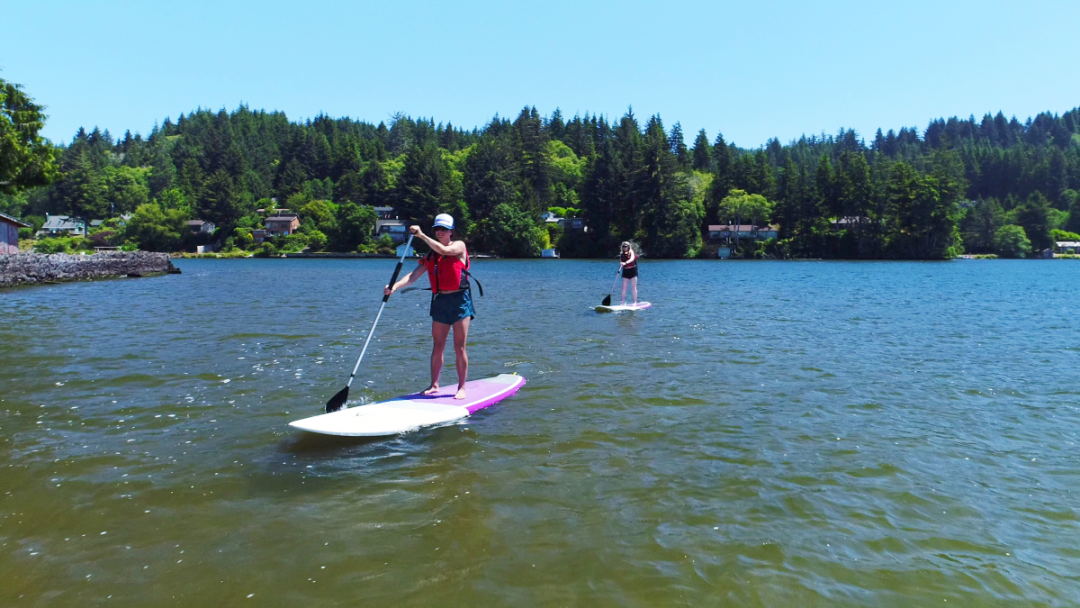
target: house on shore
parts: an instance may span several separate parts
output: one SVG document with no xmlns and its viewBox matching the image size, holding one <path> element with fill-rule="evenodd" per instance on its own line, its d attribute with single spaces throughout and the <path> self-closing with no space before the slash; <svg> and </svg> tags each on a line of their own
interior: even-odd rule
<svg viewBox="0 0 1080 608">
<path fill-rule="evenodd" d="M 52 215 L 46 214 L 46 221 L 42 227 L 38 232 L 38 235 L 51 237 L 74 236 L 86 236 L 86 223 L 82 220 L 75 219 L 65 215 Z"/>
<path fill-rule="evenodd" d="M 572 230 L 584 232 L 589 232 L 584 218 L 560 218 L 555 221 L 566 230 Z"/>
<path fill-rule="evenodd" d="M 1055 245 L 1058 253 L 1071 254 L 1076 254 L 1080 253 L 1080 241 L 1056 241 Z"/>
<path fill-rule="evenodd" d="M 404 220 L 396 219 L 377 219 L 376 224 L 375 237 L 380 238 L 383 234 L 388 234 L 395 245 L 406 241 L 407 237 L 407 227 Z"/>
<path fill-rule="evenodd" d="M 7 254 L 15 254 L 19 252 L 18 243 L 18 229 L 30 226 L 6 214 L 0 213 L 0 255 Z"/>
<path fill-rule="evenodd" d="M 300 227 L 300 221 L 296 213 L 294 213 L 282 214 L 267 217 L 264 223 L 265 229 L 268 236 L 287 236 L 294 233 Z"/>
<path fill-rule="evenodd" d="M 736 239 L 750 239 L 765 240 L 777 238 L 778 232 L 778 228 L 774 226 L 764 225 L 757 226 L 748 224 L 742 224 L 736 225 L 727 224 L 723 225 L 708 225 L 708 241 L 714 243 L 724 242 Z"/>
<path fill-rule="evenodd" d="M 212 234 L 216 228 L 216 225 L 212 222 L 201 220 L 191 220 L 185 223 L 189 231 L 193 234 Z"/>
</svg>

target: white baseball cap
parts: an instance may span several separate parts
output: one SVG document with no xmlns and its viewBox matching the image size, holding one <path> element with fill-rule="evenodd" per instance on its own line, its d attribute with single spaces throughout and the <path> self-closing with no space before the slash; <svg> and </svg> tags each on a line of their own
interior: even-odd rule
<svg viewBox="0 0 1080 608">
<path fill-rule="evenodd" d="M 450 230 L 454 230 L 454 220 L 452 216 L 448 214 L 443 213 L 436 216 L 434 223 L 434 227 L 442 227 Z"/>
</svg>

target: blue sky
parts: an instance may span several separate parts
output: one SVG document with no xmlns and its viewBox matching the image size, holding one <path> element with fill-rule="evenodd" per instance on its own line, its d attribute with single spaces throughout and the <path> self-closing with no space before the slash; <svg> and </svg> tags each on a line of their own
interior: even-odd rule
<svg viewBox="0 0 1080 608">
<path fill-rule="evenodd" d="M 1026 2 L 901 1 L 733 2 L 678 1 L 524 2 L 399 0 L 394 2 L 202 2 L 69 2 L 0 0 L 0 78 L 21 84 L 49 113 L 45 136 L 67 143 L 79 126 L 108 128 L 117 137 L 128 129 L 146 134 L 156 122 L 200 107 L 234 109 L 242 102 L 254 109 L 282 110 L 294 121 L 323 113 L 378 122 L 399 111 L 465 127 L 482 126 L 495 114 L 513 117 L 527 104 L 547 116 L 558 106 L 566 117 L 588 111 L 619 118 L 631 104 L 640 119 L 659 112 L 667 128 L 679 120 L 690 141 L 699 128 L 745 147 L 758 147 L 774 136 L 785 143 L 802 135 L 853 128 L 869 139 L 877 128 L 924 127 L 931 118 L 1002 112 L 1023 120 L 1043 110 L 1059 113 L 1080 105 L 1080 79 L 1075 76 L 1080 2 L 1033 0 Z"/>
</svg>

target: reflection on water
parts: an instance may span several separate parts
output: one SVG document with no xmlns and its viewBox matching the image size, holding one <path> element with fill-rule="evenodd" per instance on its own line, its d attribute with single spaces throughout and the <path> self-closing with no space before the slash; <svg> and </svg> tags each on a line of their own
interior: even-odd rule
<svg viewBox="0 0 1080 608">
<path fill-rule="evenodd" d="M 470 333 L 471 378 L 518 371 L 530 381 L 517 396 L 454 425 L 383 439 L 344 439 L 297 434 L 286 423 L 315 414 L 347 377 L 376 310 L 393 260 L 181 260 L 182 276 L 13 289 L 0 292 L 0 468 L 0 605 L 81 606 L 115 600 L 138 606 L 423 604 L 728 605 L 1077 605 L 1080 526 L 1076 307 L 1080 266 L 1066 262 L 824 263 L 650 262 L 639 289 L 653 309 L 600 316 L 591 309 L 606 295 L 612 263 L 562 260 L 476 262 L 486 290 Z M 428 301 L 423 292 L 392 297 L 350 394 L 358 404 L 403 394 L 427 384 Z"/>
</svg>

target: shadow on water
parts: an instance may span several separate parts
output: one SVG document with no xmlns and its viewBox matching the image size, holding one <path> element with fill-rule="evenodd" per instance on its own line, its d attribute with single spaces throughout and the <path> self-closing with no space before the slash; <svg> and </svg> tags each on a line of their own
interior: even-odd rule
<svg viewBox="0 0 1080 608">
<path fill-rule="evenodd" d="M 278 452 L 312 457 L 327 456 L 339 456 L 342 451 L 372 446 L 384 445 L 393 440 L 393 437 L 347 437 L 303 432 L 297 436 L 286 439 L 278 445 Z"/>
<path fill-rule="evenodd" d="M 460 427 L 456 422 L 440 426 L 430 427 L 396 435 L 372 437 L 353 437 L 326 435 L 306 432 L 285 439 L 278 444 L 276 452 L 280 454 L 288 454 L 311 462 L 320 461 L 337 461 L 343 458 L 365 458 L 376 459 L 391 454 L 410 453 L 438 446 L 438 442 L 452 437 L 456 438 L 457 434 L 451 435 L 447 430 Z"/>
</svg>

